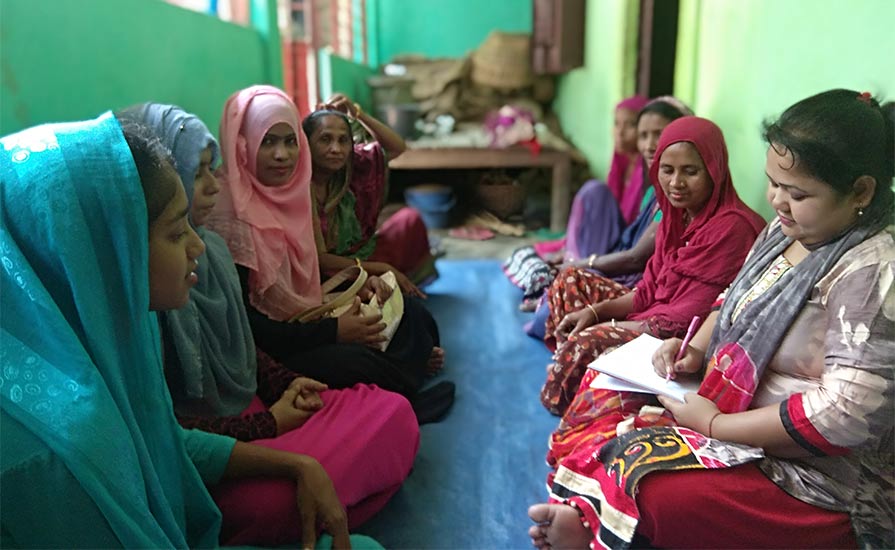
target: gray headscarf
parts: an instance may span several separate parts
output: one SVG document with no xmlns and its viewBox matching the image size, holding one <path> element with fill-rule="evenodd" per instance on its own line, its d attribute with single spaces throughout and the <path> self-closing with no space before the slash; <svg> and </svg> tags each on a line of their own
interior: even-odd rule
<svg viewBox="0 0 895 550">
<path fill-rule="evenodd" d="M 740 300 L 757 282 L 771 263 L 790 246 L 793 240 L 783 234 L 780 226 L 772 224 L 766 228 L 767 234 L 763 241 L 755 248 L 726 293 L 706 354 L 707 361 L 725 343 L 735 342 L 745 349 L 757 370 L 757 380 L 776 352 L 784 337 L 809 298 L 815 285 L 839 260 L 849 250 L 884 229 L 893 212 L 889 208 L 881 219 L 869 224 L 851 226 L 835 237 L 813 249 L 803 261 L 785 273 L 779 281 L 759 296 L 733 320 L 733 313 Z"/>
<path fill-rule="evenodd" d="M 236 416 L 249 405 L 256 391 L 256 375 L 257 369 L 254 342 L 243 303 L 240 283 L 233 260 L 223 239 L 212 231 L 199 227 L 197 232 L 206 244 L 206 252 L 198 261 L 198 284 L 192 288 L 188 304 L 181 309 L 166 312 L 163 324 L 165 338 L 170 338 L 179 358 L 179 371 L 168 370 L 169 385 L 177 414 L 194 416 Z M 219 161 L 219 144 L 200 119 L 173 105 L 146 103 L 127 109 L 122 116 L 135 120 L 149 127 L 173 153 L 188 198 L 192 203 L 195 175 L 199 166 L 201 151 L 210 146 L 212 150 L 212 167 Z"/>
</svg>

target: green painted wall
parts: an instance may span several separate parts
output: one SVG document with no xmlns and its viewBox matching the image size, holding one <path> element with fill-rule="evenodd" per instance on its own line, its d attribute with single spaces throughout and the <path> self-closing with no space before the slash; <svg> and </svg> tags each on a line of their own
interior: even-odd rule
<svg viewBox="0 0 895 550">
<path fill-rule="evenodd" d="M 500 30 L 510 32 L 532 32 L 532 0 L 368 0 L 369 16 L 378 26 L 370 30 L 370 39 L 375 41 L 371 50 L 370 64 L 374 66 L 387 62 L 396 54 L 417 53 L 432 57 L 460 57 L 479 46 L 491 30 Z"/>
<path fill-rule="evenodd" d="M 175 103 L 197 114 L 216 132 L 225 100 L 235 90 L 256 83 L 282 84 L 282 64 L 276 25 L 270 26 L 270 6 L 275 6 L 275 0 L 253 0 L 253 18 L 256 28 L 245 28 L 155 0 L 88 0 L 66 1 L 3 0 L 0 9 L 0 94 L 0 136 L 38 123 L 90 118 L 104 111 L 147 100 Z"/>
<path fill-rule="evenodd" d="M 372 92 L 366 82 L 367 78 L 375 74 L 375 70 L 365 65 L 353 62 L 333 54 L 327 49 L 318 51 L 318 67 L 320 87 L 320 100 L 324 101 L 336 93 L 342 93 L 361 106 L 364 110 L 372 111 Z"/>
<path fill-rule="evenodd" d="M 634 93 L 635 81 L 639 4 L 638 0 L 588 0 L 586 7 L 585 66 L 574 70 L 559 79 L 556 98 L 553 105 L 565 133 L 585 155 L 594 174 L 602 178 L 607 174 L 613 146 L 611 135 L 614 105 L 622 99 Z"/>
<path fill-rule="evenodd" d="M 895 19 L 895 2 L 888 0 L 752 0 L 745 1 L 682 0 L 677 64 L 675 79 L 676 94 L 693 107 L 697 113 L 715 121 L 725 133 L 735 185 L 743 199 L 768 219 L 773 213 L 763 197 L 766 184 L 764 169 L 766 147 L 760 139 L 761 122 L 777 115 L 794 102 L 827 89 L 842 87 L 881 94 L 890 99 L 895 98 L 895 34 L 892 30 Z"/>
</svg>

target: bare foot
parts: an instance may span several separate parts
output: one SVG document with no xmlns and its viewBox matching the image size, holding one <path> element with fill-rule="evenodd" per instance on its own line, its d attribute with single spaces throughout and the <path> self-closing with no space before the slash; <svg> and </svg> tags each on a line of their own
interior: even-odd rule
<svg viewBox="0 0 895 550">
<path fill-rule="evenodd" d="M 432 376 L 438 373 L 443 369 L 445 360 L 445 353 L 443 349 L 439 347 L 433 347 L 427 366 L 427 375 Z"/>
<path fill-rule="evenodd" d="M 528 511 L 528 516 L 537 524 L 529 528 L 529 533 L 533 544 L 536 548 L 557 550 L 564 549 L 587 549 L 593 537 L 592 533 L 584 526 L 577 510 L 571 506 L 563 504 L 537 504 L 531 506 Z"/>
</svg>

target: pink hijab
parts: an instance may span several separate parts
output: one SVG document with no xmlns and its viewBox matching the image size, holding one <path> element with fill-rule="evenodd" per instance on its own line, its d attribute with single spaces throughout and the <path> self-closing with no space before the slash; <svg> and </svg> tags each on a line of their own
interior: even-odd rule
<svg viewBox="0 0 895 550">
<path fill-rule="evenodd" d="M 219 176 L 222 188 L 217 206 L 207 225 L 225 239 L 236 263 L 249 269 L 249 297 L 251 305 L 274 320 L 284 321 L 309 308 L 321 304 L 320 275 L 314 233 L 310 187 L 312 165 L 307 139 L 299 124 L 298 112 L 292 101 L 283 91 L 271 86 L 259 85 L 236 92 L 226 102 L 220 128 L 220 141 L 223 163 Z M 256 177 L 256 160 L 261 141 L 270 128 L 281 121 L 290 124 L 299 140 L 299 156 L 295 171 L 285 185 L 278 187 L 265 187 Z"/>
<path fill-rule="evenodd" d="M 614 150 L 609 172 L 607 176 L 607 185 L 618 203 L 619 208 L 626 225 L 632 223 L 639 213 L 641 203 L 645 190 L 643 168 L 643 163 L 639 154 L 632 157 Z M 641 96 L 633 96 L 623 100 L 616 105 L 615 110 L 626 109 L 637 113 L 650 101 L 646 98 Z M 629 178 L 625 181 L 625 174 L 631 162 L 635 163 Z"/>
</svg>

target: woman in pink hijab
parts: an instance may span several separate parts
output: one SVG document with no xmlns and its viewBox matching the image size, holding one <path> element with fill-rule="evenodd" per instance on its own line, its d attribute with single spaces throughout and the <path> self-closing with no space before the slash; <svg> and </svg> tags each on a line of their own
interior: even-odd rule
<svg viewBox="0 0 895 550">
<path fill-rule="evenodd" d="M 314 230 L 310 189 L 312 162 L 307 140 L 300 126 L 297 109 L 289 97 L 278 88 L 261 85 L 235 92 L 227 101 L 220 127 L 223 164 L 219 176 L 221 191 L 218 205 L 207 224 L 224 238 L 237 265 L 250 325 L 258 347 L 287 367 L 335 388 L 346 388 L 358 383 L 374 384 L 408 397 L 420 422 L 435 421 L 445 414 L 453 402 L 454 384 L 445 381 L 424 392 L 418 392 L 432 367 L 433 351 L 440 341 L 435 321 L 422 305 L 406 298 L 404 316 L 384 353 L 375 347 L 383 341 L 381 318 L 362 316 L 357 306 L 338 317 L 308 323 L 290 322 L 297 314 L 321 304 L 320 272 Z M 380 279 L 371 276 L 361 293 L 365 298 L 382 289 Z"/>
</svg>

